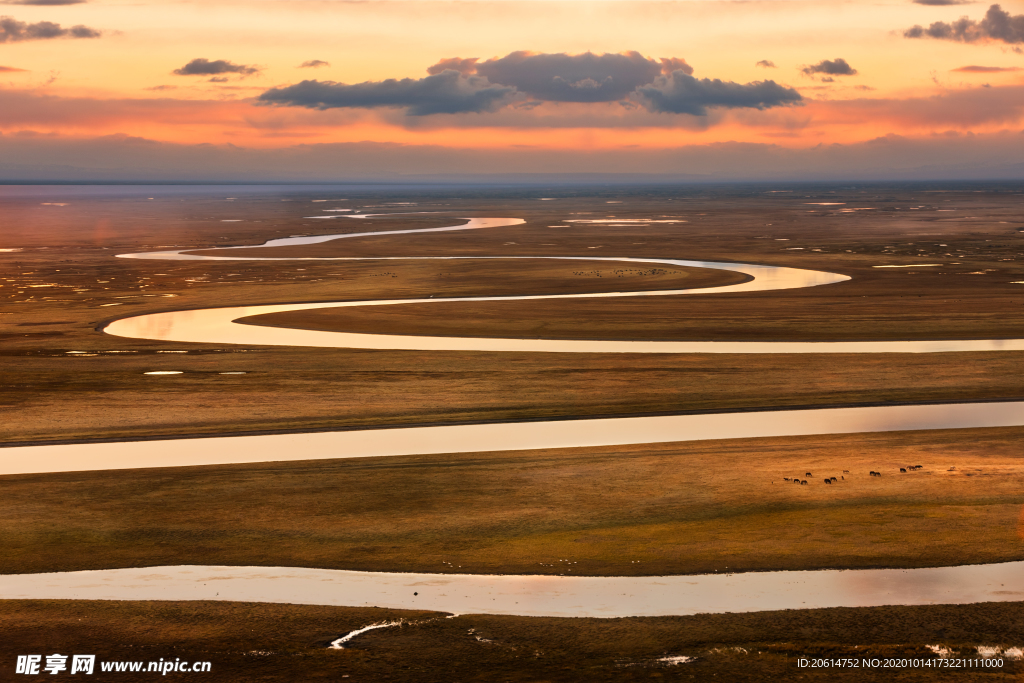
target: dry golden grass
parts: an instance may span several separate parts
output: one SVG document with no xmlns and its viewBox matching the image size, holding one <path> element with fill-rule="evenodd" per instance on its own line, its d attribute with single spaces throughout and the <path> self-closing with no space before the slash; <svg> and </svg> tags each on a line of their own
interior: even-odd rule
<svg viewBox="0 0 1024 683">
<path fill-rule="evenodd" d="M 73 212 L 33 206 L 4 206 L 23 251 L 0 258 L 5 306 L 0 315 L 1 442 L 17 442 L 343 428 L 353 426 L 676 412 L 801 405 L 1021 398 L 1024 374 L 1019 353 L 937 354 L 922 356 L 670 356 L 657 358 L 615 355 L 431 354 L 160 343 L 111 337 L 95 329 L 114 317 L 167 309 L 296 301 L 588 291 L 635 286 L 662 288 L 668 281 L 695 284 L 733 275 L 718 273 L 602 278 L 571 275 L 577 266 L 508 262 L 175 262 L 114 259 L 115 253 L 172 247 L 250 244 L 293 234 L 434 227 L 458 222 L 445 216 L 406 216 L 355 221 L 311 221 L 297 218 L 321 205 L 297 206 L 274 199 L 250 204 L 180 201 L 75 205 Z M 599 196 L 547 202 L 471 198 L 439 208 L 423 197 L 419 208 L 465 215 L 523 216 L 528 223 L 514 228 L 348 240 L 289 250 L 306 255 L 627 255 L 768 263 L 849 273 L 855 279 L 842 285 L 764 294 L 476 305 L 436 304 L 289 317 L 283 322 L 369 331 L 558 337 L 732 339 L 939 338 L 1019 336 L 1024 301 L 1024 255 L 1014 195 L 963 193 L 942 196 L 977 219 L 946 221 L 947 214 L 902 211 L 914 194 L 867 197 L 855 191 L 835 201 L 871 202 L 878 210 L 851 215 L 805 206 L 803 196 L 784 201 L 760 196 L 692 196 L 684 203 L 654 196 L 626 197 L 613 211 L 640 218 L 683 214 L 687 224 L 620 227 L 580 224 L 553 230 L 570 213 L 598 219 L 610 210 Z M 940 262 L 943 269 L 873 269 L 872 264 Z M 180 369 L 184 375 L 154 379 L 142 371 Z M 263 222 L 220 223 L 225 213 Z M 66 357 L 69 350 L 96 352 L 95 356 Z M 620 266 L 600 263 L 589 268 L 610 272 Z"/>
<path fill-rule="evenodd" d="M 0 509 L 0 572 L 13 573 L 193 563 L 429 572 L 558 573 L 557 559 L 572 559 L 574 575 L 645 575 L 838 567 L 921 567 L 1024 559 L 1021 513 L 1024 460 L 1019 448 L 1024 427 L 745 440 L 619 447 L 95 472 L 6 476 Z M 925 464 L 922 471 L 900 474 L 900 466 Z M 810 481 L 806 486 L 783 482 L 793 475 Z M 827 476 L 846 477 L 834 486 L 821 483 Z"/>
<path fill-rule="evenodd" d="M 136 351 L 75 358 L 58 349 L 0 356 L 4 387 L 0 438 L 8 442 L 344 428 L 356 426 L 438 423 L 759 408 L 763 407 L 1024 398 L 1024 353 L 825 355 L 695 355 L 418 353 L 248 347 L 241 352 L 226 346 L 165 344 L 100 337 L 103 349 Z M 157 377 L 142 375 L 151 370 L 181 370 L 183 375 Z M 80 340 L 64 346 L 74 350 L 91 348 Z M 224 375 L 220 372 L 242 372 L 246 375 Z M 189 351 L 167 354 L 160 350 Z"/>
<path fill-rule="evenodd" d="M 826 567 L 923 566 L 1023 559 L 1021 428 L 764 440 L 557 451 L 0 477 L 0 572 L 19 572 L 203 562 L 444 572 L 443 558 L 467 571 L 544 572 L 551 559 L 576 557 L 582 573 L 609 575 Z M 245 207 L 212 202 L 76 203 L 71 212 L 5 202 L 5 245 L 26 250 L 1 256 L 0 440 L 12 442 L 273 430 L 844 403 L 1019 398 L 1024 394 L 1020 353 L 751 357 L 388 353 L 163 343 L 113 338 L 95 329 L 113 317 L 176 308 L 318 300 L 584 291 L 698 283 L 695 272 L 619 279 L 576 275 L 545 265 L 464 263 L 170 262 L 113 260 L 115 253 L 171 247 L 247 244 L 298 233 L 432 227 L 453 222 L 439 216 L 315 222 L 275 198 Z M 352 240 L 318 246 L 315 255 L 622 255 L 767 263 L 847 273 L 855 280 L 835 287 L 759 295 L 537 304 L 405 306 L 274 322 L 370 331 L 586 338 L 795 339 L 1018 337 L 1024 295 L 1024 254 L 1016 196 L 967 192 L 931 197 L 896 190 L 868 197 L 856 191 L 828 201 L 870 202 L 877 210 L 848 214 L 807 207 L 805 196 L 782 200 L 736 195 L 582 197 L 539 206 L 531 200 L 465 199 L 442 207 L 457 215 L 523 216 L 528 224 L 498 231 Z M 1021 604 L 877 608 L 607 621 L 472 616 L 368 634 L 350 651 L 327 652 L 323 645 L 348 630 L 398 614 L 394 611 L 269 605 L 0 601 L 1 671 L 23 652 L 94 651 L 124 659 L 183 656 L 214 661 L 212 680 L 329 680 L 462 681 L 695 680 L 836 680 L 835 671 L 797 670 L 797 656 L 927 655 L 924 644 L 943 643 L 968 654 L 978 645 L 1023 645 Z M 636 218 L 685 213 L 686 225 L 550 228 L 575 211 L 603 217 L 609 197 L 626 201 L 613 211 Z M 1013 664 L 996 672 L 844 671 L 850 681 L 989 680 L 1021 675 Z M 962 209 L 955 215 L 901 210 L 932 200 Z M 650 660 L 669 654 L 697 655 L 694 665 L 663 668 Z M 151 382 L 142 371 L 181 368 L 186 374 Z M 808 470 L 816 476 L 807 487 L 780 482 Z M 824 486 L 819 478 L 849 469 L 841 485 Z M 898 466 L 921 463 L 926 470 L 901 476 Z M 943 268 L 874 269 L 936 262 Z M 241 213 L 254 222 L 220 223 Z M 98 354 L 68 359 L 69 349 Z"/>
</svg>

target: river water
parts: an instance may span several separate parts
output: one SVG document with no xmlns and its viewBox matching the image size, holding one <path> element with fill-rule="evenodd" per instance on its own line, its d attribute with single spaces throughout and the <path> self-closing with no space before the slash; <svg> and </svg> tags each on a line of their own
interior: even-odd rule
<svg viewBox="0 0 1024 683">
<path fill-rule="evenodd" d="M 434 298 L 304 303 L 220 308 L 166 312 L 124 318 L 107 325 L 104 331 L 115 336 L 178 342 L 247 344 L 390 350 L 593 353 L 919 353 L 1024 350 L 1024 339 L 821 342 L 639 341 L 579 340 L 405 336 L 272 328 L 234 322 L 240 319 L 264 314 L 317 309 L 439 303 L 673 296 L 760 292 L 835 284 L 851 279 L 845 275 L 811 270 L 751 264 L 656 258 L 564 256 L 438 257 L 270 257 L 209 255 L 197 254 L 195 249 L 121 254 L 119 258 L 190 260 L 320 260 L 343 261 L 389 260 L 476 260 L 521 259 L 637 263 L 727 270 L 744 274 L 750 279 L 738 284 L 697 289 L 545 295 Z M 524 223 L 520 218 L 468 218 L 464 225 L 399 231 L 354 233 L 284 238 L 265 242 L 264 247 L 308 245 L 341 239 L 505 227 Z M 368 218 L 372 215 L 349 215 L 336 218 Z M 225 249 L 252 249 L 248 246 Z"/>
<path fill-rule="evenodd" d="M 1024 561 L 998 564 L 916 569 L 832 570 L 656 577 L 521 576 L 411 574 L 272 567 L 182 566 L 0 576 L 0 599 L 224 600 L 423 609 L 449 612 L 571 617 L 619 617 L 886 605 L 951 604 L 1024 600 Z M 0 448 L 0 474 L 194 465 L 291 460 L 635 444 L 697 440 L 926 429 L 1013 426 L 1024 424 L 1024 402 L 872 407 L 399 428 L 341 432 Z M 104 330 L 113 335 L 166 341 L 451 351 L 616 352 L 643 353 L 859 353 L 1024 350 L 1024 340 L 840 342 L 649 342 L 444 338 L 339 333 L 271 328 L 233 322 L 241 318 L 266 313 L 317 308 L 560 298 L 641 297 L 762 291 L 833 284 L 850 279 L 840 274 L 759 265 L 667 259 L 568 256 L 535 258 L 646 263 L 726 269 L 750 276 L 741 284 L 706 289 L 561 295 L 338 302 L 224 308 L 142 315 L 113 322 Z M 265 243 L 267 247 L 317 243 L 344 238 L 499 227 L 520 224 L 521 219 L 471 218 L 466 225 L 404 231 L 286 238 Z M 121 258 L 193 260 L 250 260 L 254 257 L 207 256 L 180 251 L 121 254 Z"/>
<path fill-rule="evenodd" d="M 262 567 L 178 566 L 0 576 L 0 599 L 167 600 L 217 600 L 433 610 L 445 612 L 557 617 L 624 617 L 891 605 L 960 604 L 1024 600 L 1024 561 L 994 564 L 911 569 L 831 570 L 646 577 L 519 576 L 361 572 L 302 568 Z"/>
<path fill-rule="evenodd" d="M 152 441 L 54 445 L 0 448 L 0 474 L 12 474 L 305 460 L 604 446 L 723 439 L 937 429 L 1024 426 L 1024 402 L 1014 402 L 889 406 L 640 417 L 581 419 L 377 429 L 309 433 L 158 440 Z"/>
</svg>

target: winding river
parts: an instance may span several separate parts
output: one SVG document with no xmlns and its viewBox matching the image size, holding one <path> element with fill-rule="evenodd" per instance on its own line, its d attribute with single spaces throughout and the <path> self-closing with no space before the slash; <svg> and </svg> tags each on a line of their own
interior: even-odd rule
<svg viewBox="0 0 1024 683">
<path fill-rule="evenodd" d="M 403 608 L 541 616 L 645 616 L 823 607 L 983 602 L 1024 600 L 1024 561 L 997 564 L 903 570 L 836 570 L 658 577 L 511 576 L 407 574 L 290 568 L 186 566 L 0 576 L 0 598 L 175 600 L 231 600 Z M 652 417 L 576 419 L 500 424 L 458 425 L 240 437 L 175 439 L 138 443 L 71 444 L 0 449 L 0 474 L 28 473 L 419 454 L 615 445 L 731 438 L 1024 425 L 1024 402 L 839 408 Z M 728 286 L 687 290 L 329 302 L 235 307 L 148 314 L 114 321 L 104 331 L 117 336 L 165 341 L 374 349 L 586 353 L 917 353 L 1024 350 L 1024 340 L 879 341 L 853 342 L 707 342 L 496 339 L 363 334 L 273 328 L 235 321 L 260 314 L 321 308 L 460 302 L 695 295 L 776 290 L 833 284 L 850 279 L 844 274 L 750 264 L 625 257 L 556 256 L 331 258 L 204 255 L 188 250 L 119 254 L 120 258 L 188 260 L 293 260 L 534 259 L 642 263 L 721 269 L 747 274 L 748 281 Z M 296 237 L 267 241 L 263 247 L 303 245 L 348 238 L 508 227 L 525 222 L 515 218 L 471 218 L 463 225 L 411 230 Z M 318 217 L 366 219 L 371 215 Z"/>
<path fill-rule="evenodd" d="M 193 249 L 122 254 L 118 258 L 186 260 L 393 261 L 426 260 L 496 260 L 503 259 L 556 260 L 652 264 L 725 270 L 741 273 L 750 277 L 746 282 L 718 287 L 631 292 L 342 301 L 234 307 L 177 311 L 129 317 L 108 324 L 104 331 L 115 336 L 177 342 L 220 343 L 396 350 L 589 353 L 913 353 L 1024 350 L 1024 339 L 828 342 L 628 341 L 440 337 L 368 334 L 275 328 L 235 322 L 240 319 L 264 314 L 330 308 L 471 302 L 673 296 L 760 292 L 835 284 L 851 279 L 846 275 L 803 269 L 738 263 L 656 258 L 570 256 L 374 257 L 262 257 L 195 254 Z M 279 247 L 316 244 L 341 239 L 497 228 L 523 224 L 522 218 L 468 218 L 465 225 L 410 230 L 293 237 L 267 241 L 261 247 Z M 253 246 L 219 248 L 218 251 L 254 248 Z M 370 218 L 374 215 L 350 215 L 336 218 Z"/>
</svg>

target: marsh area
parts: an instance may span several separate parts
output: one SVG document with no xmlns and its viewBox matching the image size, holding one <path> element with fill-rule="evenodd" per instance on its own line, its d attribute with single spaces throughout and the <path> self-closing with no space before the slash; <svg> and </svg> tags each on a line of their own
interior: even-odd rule
<svg viewBox="0 0 1024 683">
<path fill-rule="evenodd" d="M 278 313 L 259 322 L 280 327 L 402 335 L 679 341 L 859 341 L 1013 339 L 1024 337 L 1024 194 L 1021 187 L 877 186 L 847 187 L 750 187 L 505 189 L 465 188 L 4 188 L 0 195 L 5 226 L 0 245 L 2 443 L 7 446 L 592 417 L 624 417 L 821 407 L 1022 400 L 1024 363 L 1021 351 L 856 354 L 625 354 L 333 349 L 129 339 L 101 333 L 109 321 L 147 313 L 255 304 L 623 291 L 720 286 L 738 283 L 734 273 L 680 267 L 528 260 L 386 261 L 383 256 L 611 256 L 766 264 L 848 275 L 848 282 L 794 290 L 657 297 L 430 303 Z M 1000 427 L 490 452 L 3 476 L 0 509 L 4 574 L 197 563 L 443 573 L 559 573 L 558 560 L 572 559 L 582 576 L 648 576 L 736 571 L 945 566 L 1024 560 L 1022 427 Z M 774 659 L 758 676 L 792 665 L 789 640 L 826 648 L 908 648 L 892 626 L 900 619 L 921 619 L 921 638 L 972 646 L 1024 640 L 1017 602 L 1000 605 L 862 608 L 857 618 L 880 626 L 869 636 L 828 630 L 854 617 L 842 610 L 686 617 L 686 629 L 720 629 L 687 651 L 678 618 L 589 623 L 571 638 L 557 618 L 546 620 L 538 651 L 576 653 L 565 660 L 624 676 L 691 676 L 686 666 L 620 667 L 614 662 L 691 653 L 713 660 L 712 649 L 761 643 Z M 388 615 L 335 609 L 248 605 L 116 603 L 90 607 L 91 618 L 155 624 L 198 620 L 240 648 L 232 624 L 241 613 L 305 624 L 325 616 L 356 628 Z M 215 250 L 299 235 L 441 227 L 461 216 L 520 216 L 522 225 L 461 232 L 420 233 L 251 250 L 260 257 L 360 257 L 367 261 L 163 261 L 114 258 L 115 254 L 170 249 Z M 376 672 L 414 666 L 394 644 L 413 637 L 418 652 L 462 651 L 452 638 L 403 629 L 376 633 L 345 657 Z M 33 636 L 10 625 L 29 612 L 42 623 L 59 619 L 57 603 L 8 601 L 2 611 L 14 643 Z M 370 213 L 399 200 L 427 213 L 356 220 L 310 218 L 350 210 Z M 466 656 L 469 668 L 526 652 L 522 634 L 498 637 L 518 648 Z M 939 613 L 949 622 L 1009 615 L 998 629 L 957 631 L 935 625 Z M 523 617 L 474 617 L 469 629 L 518 630 Z M 508 669 L 556 680 L 572 676 L 519 664 Z M 135 642 L 165 648 L 155 625 Z M 813 635 L 798 635 L 802 619 L 820 620 Z M 813 487 L 782 482 L 814 472 Z M 304 635 L 279 648 L 311 648 Z M 844 477 L 841 485 L 823 486 L 825 475 Z"/>
</svg>

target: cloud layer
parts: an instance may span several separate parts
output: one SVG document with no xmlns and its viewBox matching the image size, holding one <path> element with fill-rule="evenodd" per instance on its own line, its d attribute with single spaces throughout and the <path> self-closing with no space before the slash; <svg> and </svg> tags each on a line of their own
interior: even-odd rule
<svg viewBox="0 0 1024 683">
<path fill-rule="evenodd" d="M 448 70 L 453 70 L 465 75 L 471 75 L 476 73 L 476 64 L 479 60 L 476 58 L 468 58 L 464 59 L 456 57 L 443 59 L 428 68 L 427 73 L 431 75 L 436 75 Z"/>
<path fill-rule="evenodd" d="M 447 70 L 421 79 L 393 79 L 349 85 L 328 81 L 307 80 L 295 85 L 268 90 L 258 97 L 261 103 L 321 109 L 342 108 L 368 108 L 391 107 L 406 108 L 410 115 L 418 116 L 443 113 L 485 112 L 495 110 L 514 96 L 516 88 L 491 84 L 484 78 L 476 76 L 465 76 L 454 70 Z"/>
<path fill-rule="evenodd" d="M 904 36 L 908 38 L 930 38 L 963 42 L 982 42 L 993 41 L 1014 44 L 1024 42 L 1024 15 L 1011 15 L 1002 9 L 1000 5 L 994 4 L 989 7 L 984 18 L 979 22 L 965 16 L 952 23 L 942 22 L 934 22 L 926 28 L 918 25 L 904 31 Z"/>
<path fill-rule="evenodd" d="M 795 89 L 783 87 L 770 80 L 743 84 L 722 81 L 718 79 L 699 79 L 677 70 L 669 76 L 657 78 L 654 83 L 637 88 L 637 94 L 650 111 L 704 116 L 710 107 L 764 109 L 799 102 L 803 98 Z"/>
<path fill-rule="evenodd" d="M 662 73 L 662 63 L 646 58 L 635 52 L 596 55 L 588 52 L 580 55 L 556 54 L 535 54 L 519 51 L 500 58 L 492 59 L 476 65 L 476 73 L 492 82 L 515 87 L 519 91 L 537 100 L 559 102 L 604 102 L 621 100 L 640 86 L 650 83 Z"/>
<path fill-rule="evenodd" d="M 858 73 L 856 69 L 852 68 L 846 60 L 842 58 L 837 58 L 833 60 L 823 60 L 817 64 L 804 67 L 801 71 L 806 75 L 822 74 L 829 75 L 855 75 Z"/>
<path fill-rule="evenodd" d="M 652 112 L 706 116 L 708 108 L 767 108 L 800 102 L 799 92 L 767 80 L 745 84 L 692 77 L 693 68 L 681 58 L 650 59 L 634 51 L 618 54 L 537 54 L 521 51 L 482 62 L 475 58 L 446 58 L 428 68 L 428 76 L 421 79 L 394 79 L 350 85 L 326 81 L 307 80 L 295 85 L 270 89 L 258 98 L 262 103 L 322 109 L 339 108 L 404 108 L 409 116 L 492 112 L 506 105 L 533 106 L 542 103 L 598 103 L 619 102 L 626 106 L 642 105 Z"/>
<path fill-rule="evenodd" d="M 572 174 L 562 182 L 593 182 L 596 168 L 605 174 L 664 174 L 696 181 L 758 180 L 776 183 L 786 180 L 977 179 L 1009 178 L 1024 179 L 1024 135 L 1017 132 L 983 136 L 938 137 L 916 140 L 889 135 L 862 143 L 820 145 L 809 148 L 788 149 L 774 144 L 728 143 L 666 147 L 661 149 L 567 150 L 524 149 L 476 150 L 438 146 L 367 142 L 292 146 L 280 149 L 247 148 L 235 145 L 180 145 L 126 136 L 107 136 L 91 139 L 0 135 L 0 179 L 41 180 L 259 181 L 264 182 L 296 181 L 329 182 L 386 180 L 391 183 L 404 176 L 414 182 L 448 176 L 461 182 L 492 182 L 503 177 L 518 182 L 537 181 L 529 176 L 513 175 L 490 177 L 486 174 L 542 174 L 534 178 L 551 179 L 553 174 Z"/>
<path fill-rule="evenodd" d="M 96 38 L 102 36 L 100 31 L 81 25 L 65 28 L 54 22 L 44 21 L 33 23 L 21 22 L 9 16 L 0 16 L 0 43 L 15 42 L 61 38 Z"/>
<path fill-rule="evenodd" d="M 188 76 L 195 75 L 208 75 L 212 76 L 230 74 L 238 74 L 244 77 L 259 73 L 259 68 L 247 65 L 235 64 L 226 60 L 209 60 L 205 58 L 196 58 L 191 61 L 181 68 L 175 69 L 172 73 L 176 75 Z"/>
<path fill-rule="evenodd" d="M 83 4 L 88 0 L 3 0 L 0 4 L 22 5 L 35 6 L 60 6 L 78 4 Z"/>
<path fill-rule="evenodd" d="M 1020 67 L 1000 67 L 984 66 L 970 65 L 953 69 L 954 72 L 975 73 L 989 73 L 1012 72 L 1023 70 Z"/>
</svg>

